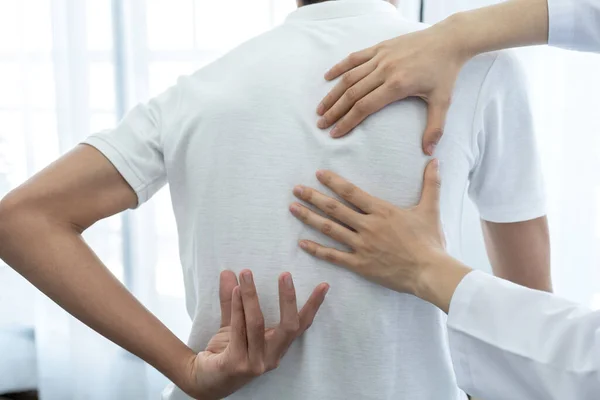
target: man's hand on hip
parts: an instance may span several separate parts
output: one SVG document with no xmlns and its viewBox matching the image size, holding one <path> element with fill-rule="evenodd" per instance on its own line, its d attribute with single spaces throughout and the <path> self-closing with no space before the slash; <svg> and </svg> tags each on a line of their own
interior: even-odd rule
<svg viewBox="0 0 600 400">
<path fill-rule="evenodd" d="M 299 313 L 296 304 L 296 295 L 291 274 L 283 273 L 279 278 L 280 322 L 276 327 L 265 329 L 264 319 L 259 303 L 258 296 L 251 271 L 245 270 L 240 273 L 240 284 L 234 272 L 222 271 L 220 278 L 221 329 L 212 337 L 205 350 L 201 352 L 190 361 L 189 388 L 181 388 L 198 399 L 221 399 L 235 392 L 255 378 L 278 367 L 280 361 L 294 340 L 303 334 L 311 325 L 322 303 L 329 288 L 328 284 L 322 283 L 317 286 Z"/>
</svg>

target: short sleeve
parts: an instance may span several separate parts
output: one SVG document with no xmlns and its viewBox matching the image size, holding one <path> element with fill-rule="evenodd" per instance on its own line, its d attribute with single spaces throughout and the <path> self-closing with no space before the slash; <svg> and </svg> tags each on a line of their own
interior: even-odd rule
<svg viewBox="0 0 600 400">
<path fill-rule="evenodd" d="M 499 53 L 490 69 L 481 89 L 474 125 L 475 136 L 474 151 L 477 160 L 470 173 L 469 195 L 477 207 L 482 219 L 493 222 L 506 223 L 530 220 L 546 214 L 544 185 L 537 148 L 530 103 L 527 93 L 524 74 L 515 56 L 510 53 Z"/>
<path fill-rule="evenodd" d="M 163 132 L 172 132 L 172 126 L 176 118 L 176 114 L 179 102 L 179 88 L 175 86 L 146 104 L 140 104 L 128 113 L 115 129 L 103 131 L 92 135 L 83 142 L 98 149 L 115 167 L 135 192 L 138 199 L 137 207 L 150 199 L 166 182 L 166 171 L 163 153 Z"/>
</svg>

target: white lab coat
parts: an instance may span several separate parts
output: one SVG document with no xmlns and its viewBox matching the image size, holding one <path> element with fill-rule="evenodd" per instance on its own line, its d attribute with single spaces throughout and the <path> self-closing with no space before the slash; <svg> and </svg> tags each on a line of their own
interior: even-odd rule
<svg viewBox="0 0 600 400">
<path fill-rule="evenodd" d="M 467 275 L 460 284 L 452 298 L 448 320 L 449 343 L 458 385 L 469 394 L 488 400 L 600 400 L 600 312 L 594 312 L 551 294 L 525 288 L 478 271 Z"/>
<path fill-rule="evenodd" d="M 459 386 L 468 393 L 486 400 L 600 400 L 600 314 L 553 295 L 524 288 L 480 272 L 472 272 L 460 283 L 451 301 L 448 319 L 448 332 L 452 358 Z M 581 51 L 600 52 L 600 0 L 548 0 L 549 12 L 549 45 Z"/>
</svg>

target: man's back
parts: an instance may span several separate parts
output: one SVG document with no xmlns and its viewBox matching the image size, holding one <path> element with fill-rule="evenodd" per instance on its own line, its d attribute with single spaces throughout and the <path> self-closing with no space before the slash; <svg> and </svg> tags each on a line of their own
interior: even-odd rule
<svg viewBox="0 0 600 400">
<path fill-rule="evenodd" d="M 87 141 L 105 153 L 137 192 L 140 204 L 145 201 L 168 179 L 177 220 L 188 310 L 194 321 L 188 345 L 199 352 L 219 326 L 218 299 L 218 277 L 221 270 L 252 268 L 268 326 L 277 323 L 279 316 L 275 276 L 286 270 L 292 272 L 301 305 L 315 285 L 326 280 L 332 287 L 312 329 L 289 350 L 280 367 L 230 397 L 242 399 L 392 399 L 431 400 L 464 398 L 456 386 L 446 344 L 444 321 L 439 310 L 411 296 L 394 293 L 370 283 L 346 271 L 314 259 L 297 248 L 298 239 L 315 239 L 334 246 L 322 233 L 311 231 L 295 220 L 286 209 L 294 200 L 291 190 L 295 184 L 318 185 L 313 173 L 319 169 L 332 169 L 374 195 L 406 208 L 419 199 L 423 170 L 427 161 L 420 148 L 426 116 L 425 104 L 416 98 L 391 105 L 361 124 L 349 137 L 335 141 L 316 127 L 316 105 L 333 85 L 320 79 L 326 70 L 349 53 L 421 27 L 400 18 L 393 6 L 381 0 L 343 0 L 299 8 L 283 25 L 246 43 L 190 77 L 182 78 L 178 85 L 150 103 L 133 111 L 117 130 L 92 137 Z M 496 56 L 486 56 L 468 65 L 457 85 L 457 94 L 448 121 L 447 134 L 437 150 L 442 162 L 443 193 L 442 210 L 450 250 L 459 247 L 462 201 L 469 177 L 484 173 L 475 169 L 482 155 L 475 150 L 479 139 L 473 135 L 479 114 L 478 101 Z M 168 399 L 186 398 L 182 392 L 174 389 Z"/>
</svg>

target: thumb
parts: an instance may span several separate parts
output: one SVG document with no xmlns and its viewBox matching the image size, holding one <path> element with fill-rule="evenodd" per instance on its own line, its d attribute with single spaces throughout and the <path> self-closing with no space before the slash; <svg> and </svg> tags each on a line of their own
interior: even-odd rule
<svg viewBox="0 0 600 400">
<path fill-rule="evenodd" d="M 423 138 L 423 149 L 426 155 L 432 156 L 438 143 L 442 137 L 445 124 L 446 116 L 449 106 L 449 102 L 432 102 L 428 106 L 428 115 L 427 126 Z"/>
<path fill-rule="evenodd" d="M 433 159 L 427 164 L 424 174 L 424 178 L 421 199 L 418 206 L 425 208 L 429 211 L 433 212 L 437 215 L 439 215 L 439 205 L 440 199 L 441 179 L 439 173 L 439 160 Z"/>
</svg>

